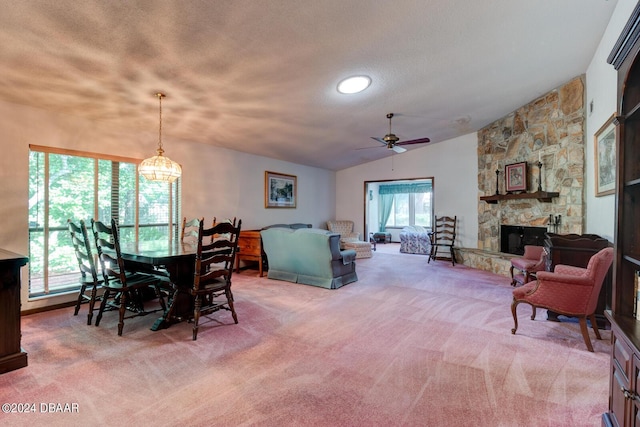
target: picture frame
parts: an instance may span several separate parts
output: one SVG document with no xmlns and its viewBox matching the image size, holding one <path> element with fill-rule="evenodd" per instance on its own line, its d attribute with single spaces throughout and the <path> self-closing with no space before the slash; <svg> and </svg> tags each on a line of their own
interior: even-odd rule
<svg viewBox="0 0 640 427">
<path fill-rule="evenodd" d="M 595 196 L 598 197 L 614 194 L 616 183 L 616 127 L 614 123 L 615 113 L 607 119 L 607 120 L 594 135 L 594 156 Z"/>
<path fill-rule="evenodd" d="M 520 192 L 526 192 L 527 188 L 527 162 L 520 162 L 512 164 L 505 165 L 505 189 L 507 193 Z"/>
<path fill-rule="evenodd" d="M 297 202 L 297 176 L 285 174 L 269 171 L 265 171 L 265 208 L 296 208 Z"/>
</svg>

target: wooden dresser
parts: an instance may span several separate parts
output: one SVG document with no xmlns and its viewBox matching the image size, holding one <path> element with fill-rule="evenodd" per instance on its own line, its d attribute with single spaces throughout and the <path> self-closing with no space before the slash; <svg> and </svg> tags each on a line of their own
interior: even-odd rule
<svg viewBox="0 0 640 427">
<path fill-rule="evenodd" d="M 238 240 L 238 250 L 236 258 L 236 272 L 239 272 L 239 267 L 240 261 L 251 261 L 258 262 L 259 272 L 259 276 L 263 277 L 263 256 L 261 240 L 260 230 L 241 230 Z"/>
<path fill-rule="evenodd" d="M 28 261 L 27 257 L 8 251 L 0 249 L 0 374 L 27 366 L 27 353 L 21 349 L 21 325 L 20 310 L 21 306 L 20 293 L 20 270 Z"/>
</svg>

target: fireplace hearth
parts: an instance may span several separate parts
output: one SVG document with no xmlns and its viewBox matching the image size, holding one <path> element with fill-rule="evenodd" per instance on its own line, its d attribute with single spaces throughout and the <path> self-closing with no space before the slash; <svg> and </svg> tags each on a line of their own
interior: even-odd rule
<svg viewBox="0 0 640 427">
<path fill-rule="evenodd" d="M 547 230 L 546 227 L 516 226 L 512 225 L 501 225 L 500 252 L 518 255 L 524 255 L 524 245 L 530 245 L 543 246 Z"/>
</svg>

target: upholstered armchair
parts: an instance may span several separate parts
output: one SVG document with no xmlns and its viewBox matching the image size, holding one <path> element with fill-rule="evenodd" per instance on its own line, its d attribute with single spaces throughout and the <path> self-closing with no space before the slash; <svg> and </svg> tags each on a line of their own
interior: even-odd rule
<svg viewBox="0 0 640 427">
<path fill-rule="evenodd" d="M 518 284 L 523 285 L 529 282 L 536 277 L 536 273 L 545 269 L 546 253 L 542 246 L 525 245 L 524 249 L 524 253 L 522 257 L 516 257 L 511 259 L 511 263 L 510 272 L 512 280 L 511 285 L 515 286 Z"/>
<path fill-rule="evenodd" d="M 334 233 L 340 234 L 340 248 L 345 249 L 344 243 L 353 242 L 360 241 L 360 233 L 354 231 L 354 222 L 349 220 L 336 220 L 334 221 L 327 221 L 327 229 Z"/>
<path fill-rule="evenodd" d="M 511 307 L 514 321 L 514 327 L 511 331 L 514 335 L 518 327 L 517 312 L 517 306 L 523 302 L 532 306 L 532 314 L 531 319 L 535 320 L 536 308 L 544 308 L 566 316 L 578 318 L 582 335 L 588 350 L 594 352 L 589 336 L 586 320 L 589 319 L 597 339 L 601 339 L 595 317 L 595 312 L 601 287 L 613 260 L 613 248 L 609 247 L 601 250 L 591 257 L 586 268 L 563 265 L 557 265 L 554 272 L 541 271 L 537 273 L 537 279 L 513 290 L 513 299 Z"/>
</svg>

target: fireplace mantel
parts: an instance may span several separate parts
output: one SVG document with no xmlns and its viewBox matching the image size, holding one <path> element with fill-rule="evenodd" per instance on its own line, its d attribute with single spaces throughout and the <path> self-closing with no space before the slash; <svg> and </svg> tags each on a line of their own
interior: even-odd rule
<svg viewBox="0 0 640 427">
<path fill-rule="evenodd" d="M 560 196 L 558 192 L 535 191 L 537 192 L 522 193 L 504 194 L 500 194 L 488 196 L 481 196 L 480 199 L 490 204 L 496 204 L 500 201 L 504 200 L 525 199 L 538 199 L 538 201 L 548 203 L 552 202 L 552 198 Z"/>
</svg>

